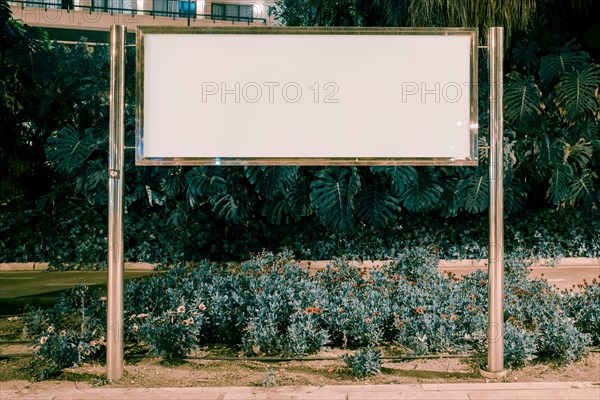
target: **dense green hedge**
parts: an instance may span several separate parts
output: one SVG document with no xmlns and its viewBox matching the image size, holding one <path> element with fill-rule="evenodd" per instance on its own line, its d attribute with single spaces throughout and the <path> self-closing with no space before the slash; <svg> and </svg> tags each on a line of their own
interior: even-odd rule
<svg viewBox="0 0 600 400">
<path fill-rule="evenodd" d="M 406 248 L 428 245 L 442 258 L 449 259 L 486 258 L 488 249 L 488 215 L 475 215 L 468 218 L 442 218 L 430 215 L 416 214 L 404 215 L 389 229 L 375 229 L 365 226 L 350 233 L 338 233 L 326 230 L 313 218 L 300 225 L 284 226 L 273 225 L 265 221 L 253 224 L 231 225 L 198 213 L 197 219 L 176 230 L 165 222 L 166 214 L 155 211 L 146 215 L 130 212 L 125 219 L 125 260 L 171 265 L 179 261 L 224 260 L 245 260 L 264 249 L 291 251 L 297 258 L 317 260 L 338 257 L 354 259 L 390 259 Z M 107 235 L 106 212 L 71 208 L 50 213 L 26 211 L 0 214 L 0 262 L 50 262 L 52 269 L 90 269 L 106 267 L 107 253 Z M 505 221 L 505 240 L 506 252 L 509 257 L 529 258 L 600 257 L 600 219 L 589 219 L 587 215 L 576 211 L 561 211 L 548 210 L 537 213 L 518 213 Z"/>
</svg>

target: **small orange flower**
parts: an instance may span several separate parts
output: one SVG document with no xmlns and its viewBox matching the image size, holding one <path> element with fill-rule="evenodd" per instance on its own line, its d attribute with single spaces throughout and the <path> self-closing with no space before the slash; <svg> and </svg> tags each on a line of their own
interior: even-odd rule
<svg viewBox="0 0 600 400">
<path fill-rule="evenodd" d="M 445 314 L 441 314 L 441 318 L 444 319 L 448 319 L 448 316 Z"/>
<path fill-rule="evenodd" d="M 423 315 L 425 312 L 425 311 L 424 307 L 419 307 L 416 309 L 416 313 L 419 314 Z"/>
<path fill-rule="evenodd" d="M 454 321 L 458 319 L 459 318 L 455 315 L 453 315 L 449 318 L 453 321 Z"/>
</svg>

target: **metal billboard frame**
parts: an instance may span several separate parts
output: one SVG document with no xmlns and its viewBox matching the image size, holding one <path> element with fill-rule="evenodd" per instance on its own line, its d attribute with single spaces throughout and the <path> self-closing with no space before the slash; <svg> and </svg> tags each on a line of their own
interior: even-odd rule
<svg viewBox="0 0 600 400">
<path fill-rule="evenodd" d="M 126 28 L 122 25 L 112 25 L 110 32 L 110 110 L 108 172 L 109 176 L 108 191 L 108 294 L 107 317 L 107 380 L 112 381 L 122 379 L 124 365 L 123 354 L 123 273 L 124 269 L 123 232 L 123 200 L 124 130 L 125 36 Z M 504 256 L 504 234 L 503 211 L 504 198 L 503 177 L 503 75 L 504 33 L 503 27 L 491 27 L 488 31 L 488 46 L 477 47 L 488 49 L 489 56 L 490 90 L 490 154 L 489 176 L 490 182 L 489 204 L 488 305 L 488 355 L 487 372 L 500 376 L 504 371 L 504 318 L 503 314 Z M 415 165 L 423 165 L 414 160 Z M 436 165 L 430 161 L 429 165 Z"/>
<path fill-rule="evenodd" d="M 136 165 L 151 166 L 202 166 L 273 165 L 368 165 L 399 165 L 472 166 L 477 165 L 478 159 L 477 139 L 478 135 L 478 84 L 478 30 L 473 28 L 396 28 L 298 27 L 170 27 L 144 26 L 137 28 L 136 35 L 136 154 Z M 459 36 L 468 38 L 470 63 L 469 80 L 468 98 L 469 102 L 469 119 L 467 128 L 469 135 L 469 154 L 462 157 L 387 157 L 336 157 L 238 157 L 234 158 L 222 157 L 148 157 L 144 155 L 145 119 L 144 115 L 146 51 L 146 37 L 181 34 L 190 35 L 252 35 L 257 37 L 298 36 L 368 36 L 454 37 Z M 419 131 L 412 135 L 418 137 Z"/>
</svg>

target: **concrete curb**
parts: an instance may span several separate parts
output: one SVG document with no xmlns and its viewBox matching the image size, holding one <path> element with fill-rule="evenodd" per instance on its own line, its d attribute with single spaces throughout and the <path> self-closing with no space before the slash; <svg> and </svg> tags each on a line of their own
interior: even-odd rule
<svg viewBox="0 0 600 400">
<path fill-rule="evenodd" d="M 40 389 L 0 390 L 0 396 L 3 400 L 26 399 L 36 400 L 49 399 L 92 399 L 96 400 L 111 399 L 155 399 L 176 400 L 189 399 L 212 400 L 351 400 L 442 399 L 471 400 L 500 399 L 525 400 L 542 399 L 546 400 L 559 399 L 598 399 L 600 395 L 600 386 L 590 382 L 526 382 L 524 383 L 493 383 L 376 385 L 353 385 L 316 387 L 308 386 L 293 386 L 268 388 L 250 387 L 214 387 L 210 388 L 200 387 L 174 388 L 113 388 L 109 387 L 97 388 L 52 388 Z"/>
<path fill-rule="evenodd" d="M 600 268 L 600 258 L 569 257 L 558 259 L 548 259 L 530 260 L 531 264 L 531 268 L 558 268 L 581 267 L 593 267 Z M 439 264 L 439 268 L 443 270 L 449 268 L 482 269 L 487 268 L 488 259 L 465 259 L 463 260 L 440 260 Z M 46 271 L 48 267 L 48 262 L 29 262 L 25 263 L 0 263 L 0 271 Z M 312 270 L 322 270 L 333 262 L 329 260 L 318 260 L 314 261 L 304 260 L 298 260 L 299 264 L 303 267 Z M 125 270 L 139 270 L 150 271 L 154 269 L 157 264 L 141 262 L 125 262 Z M 369 269 L 389 263 L 388 260 L 376 261 L 350 261 L 350 263 L 362 268 Z"/>
</svg>

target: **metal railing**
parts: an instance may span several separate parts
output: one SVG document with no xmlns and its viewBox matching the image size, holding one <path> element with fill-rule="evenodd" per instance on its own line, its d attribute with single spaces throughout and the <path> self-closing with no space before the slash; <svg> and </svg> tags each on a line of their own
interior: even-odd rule
<svg viewBox="0 0 600 400">
<path fill-rule="evenodd" d="M 196 1 L 186 0 L 164 0 L 161 5 L 165 5 L 164 10 L 150 9 L 137 9 L 137 2 L 129 0 L 108 0 L 98 1 L 95 5 L 93 0 L 91 5 L 87 5 L 73 4 L 72 0 L 48 0 L 44 1 L 18 0 L 10 0 L 9 3 L 20 4 L 22 9 L 28 7 L 41 8 L 45 10 L 52 9 L 62 9 L 68 12 L 74 11 L 78 11 L 86 12 L 90 14 L 98 12 L 104 13 L 117 14 L 146 15 L 154 17 L 170 17 L 174 20 L 181 18 L 187 18 L 187 25 L 190 26 L 191 21 L 195 21 L 201 19 L 216 21 L 244 22 L 248 24 L 256 22 L 262 22 L 265 26 L 267 23 L 267 18 L 240 16 L 242 15 L 230 16 L 221 14 L 203 13 L 197 13 L 195 9 L 192 5 Z M 132 7 L 114 7 L 115 3 L 123 5 L 128 4 Z M 181 5 L 187 6 L 180 9 Z"/>
</svg>

